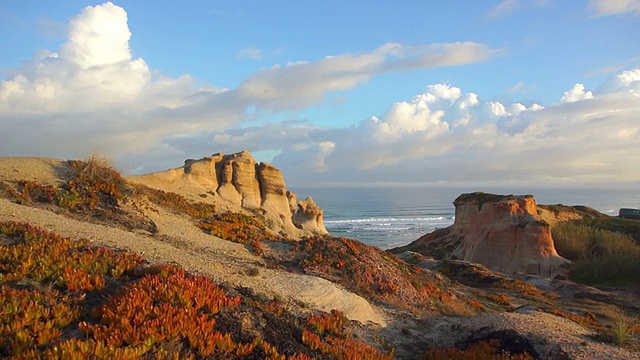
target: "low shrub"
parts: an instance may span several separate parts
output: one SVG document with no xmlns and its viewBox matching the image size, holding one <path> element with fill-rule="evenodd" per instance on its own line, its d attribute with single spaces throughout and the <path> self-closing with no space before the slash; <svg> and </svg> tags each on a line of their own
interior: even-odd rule
<svg viewBox="0 0 640 360">
<path fill-rule="evenodd" d="M 431 272 L 422 271 L 387 252 L 351 239 L 338 237 L 311 237 L 295 243 L 296 259 L 293 266 L 301 269 L 308 274 L 322 277 L 340 284 L 346 288 L 368 299 L 388 304 L 419 313 L 427 311 L 437 311 L 442 313 L 459 315 L 476 313 L 478 309 L 469 299 L 454 293 L 448 288 L 449 283 L 443 277 L 439 278 Z"/>
<path fill-rule="evenodd" d="M 124 211 L 121 206 L 133 193 L 134 189 L 130 186 L 118 171 L 114 170 L 106 159 L 94 155 L 85 161 L 75 160 L 68 160 L 71 171 L 69 178 L 60 186 L 43 185 L 36 182 L 22 180 L 12 185 L 3 184 L 2 194 L 20 204 L 42 203 L 54 205 L 64 210 L 67 215 L 85 220 L 89 219 L 93 221 L 115 223 L 130 229 L 143 229 L 153 233 L 157 231 L 155 224 L 147 218 Z"/>
<path fill-rule="evenodd" d="M 540 310 L 552 314 L 565 318 L 574 322 L 580 325 L 600 332 L 604 330 L 604 328 L 594 314 L 590 312 L 587 312 L 583 315 L 575 314 L 566 312 L 561 310 L 550 308 L 552 309 L 542 309 Z"/>
<path fill-rule="evenodd" d="M 246 245 L 249 250 L 258 255 L 263 255 L 264 250 L 260 241 L 281 241 L 288 240 L 284 237 L 272 233 L 262 222 L 255 218 L 245 214 L 229 212 L 223 213 L 215 213 L 202 220 L 197 223 L 198 227 L 207 233 L 225 240 L 231 241 Z"/>
<path fill-rule="evenodd" d="M 534 360 L 535 358 L 528 353 L 514 354 L 499 351 L 496 343 L 489 341 L 484 341 L 473 344 L 465 349 L 460 349 L 453 347 L 448 348 L 436 347 L 429 350 L 420 357 L 421 360 Z"/>
<path fill-rule="evenodd" d="M 640 285 L 640 278 L 636 275 L 640 273 L 640 245 L 636 245 L 628 235 L 574 222 L 559 224 L 553 231 L 553 236 L 558 253 L 575 262 L 570 270 L 570 278 L 575 281 L 587 284 L 622 284 L 627 283 Z"/>
</svg>

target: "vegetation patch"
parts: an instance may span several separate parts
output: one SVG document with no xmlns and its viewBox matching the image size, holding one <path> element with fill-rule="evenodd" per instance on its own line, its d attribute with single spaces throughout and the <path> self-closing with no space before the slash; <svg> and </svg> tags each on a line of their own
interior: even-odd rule
<svg viewBox="0 0 640 360">
<path fill-rule="evenodd" d="M 204 231 L 209 234 L 226 240 L 243 244 L 247 246 L 249 250 L 259 255 L 264 253 L 262 245 L 262 241 L 283 241 L 288 240 L 284 237 L 273 233 L 260 221 L 255 218 L 245 214 L 228 212 L 222 213 L 215 213 L 197 223 L 197 226 Z"/>
<path fill-rule="evenodd" d="M 572 321 L 584 327 L 601 332 L 605 329 L 600 323 L 595 315 L 591 312 L 587 312 L 582 315 L 567 312 L 556 309 L 541 309 L 542 311 L 562 317 Z"/>
<path fill-rule="evenodd" d="M 592 208 L 584 206 L 569 206 L 561 204 L 548 205 L 538 204 L 538 208 L 544 209 L 551 212 L 557 216 L 562 213 L 574 213 L 578 214 L 583 218 L 603 218 L 608 216 Z"/>
<path fill-rule="evenodd" d="M 480 359 L 485 360 L 533 360 L 537 358 L 525 351 L 517 353 L 509 352 L 499 340 L 493 339 L 485 341 L 479 341 L 462 348 L 450 347 L 451 348 L 434 347 L 423 354 L 420 358 L 422 360 L 476 360 Z"/>
<path fill-rule="evenodd" d="M 293 265 L 308 274 L 319 276 L 338 283 L 350 290 L 368 299 L 409 310 L 418 314 L 430 310 L 448 314 L 471 314 L 478 311 L 477 302 L 471 302 L 466 296 L 452 292 L 449 284 L 445 278 L 429 271 L 424 271 L 417 266 L 413 266 L 386 252 L 350 239 L 338 237 L 316 237 L 305 239 L 295 244 L 297 255 Z"/>
<path fill-rule="evenodd" d="M 196 220 L 202 220 L 207 218 L 216 212 L 215 205 L 201 202 L 193 202 L 178 194 L 148 187 L 140 184 L 134 184 L 133 186 L 138 194 L 144 194 L 153 203 L 164 208 L 168 209 L 177 213 L 185 214 Z"/>
<path fill-rule="evenodd" d="M 612 342 L 618 345 L 624 345 L 630 342 L 634 337 L 636 333 L 640 332 L 640 323 L 637 317 L 628 315 L 621 309 L 617 308 L 611 319 L 611 326 L 609 332 L 609 336 Z"/>
<path fill-rule="evenodd" d="M 457 281 L 465 285 L 484 290 L 492 289 L 501 291 L 497 297 L 491 297 L 491 300 L 499 304 L 502 302 L 508 302 L 508 296 L 502 291 L 511 291 L 517 296 L 545 302 L 549 300 L 555 299 L 559 296 L 552 292 L 542 290 L 534 285 L 526 283 L 520 280 L 509 277 L 488 269 L 481 265 L 458 260 L 442 260 L 437 270 L 452 280 Z"/>
<path fill-rule="evenodd" d="M 21 204 L 28 204 L 37 203 L 54 205 L 71 215 L 80 219 L 119 224 L 128 229 L 143 229 L 153 233 L 158 232 L 155 224 L 147 218 L 129 213 L 122 209 L 121 204 L 133 194 L 134 190 L 124 179 L 121 174 L 110 166 L 107 160 L 94 155 L 86 161 L 74 160 L 68 160 L 72 173 L 63 185 L 59 186 L 43 185 L 35 182 L 21 180 L 11 186 L 5 183 L 3 191 L 6 197 Z"/>
<path fill-rule="evenodd" d="M 599 284 L 620 285 L 631 284 L 640 285 L 640 246 L 627 234 L 613 231 L 581 222 L 566 222 L 555 227 L 552 232 L 556 248 L 560 255 L 574 262 L 570 270 L 570 279 L 577 282 L 593 285 Z"/>
<path fill-rule="evenodd" d="M 9 222 L 0 224 L 0 357 L 40 359 L 109 358 L 126 359 L 181 359 L 214 358 L 250 359 L 259 358 L 282 359 L 348 358 L 357 359 L 392 359 L 393 351 L 384 352 L 352 338 L 346 328 L 351 324 L 336 310 L 330 314 L 318 313 L 301 317 L 288 312 L 274 300 L 265 300 L 243 289 L 233 290 L 213 283 L 208 277 L 190 274 L 178 267 L 166 265 L 148 266 L 138 255 L 101 248 L 92 248 L 81 242 L 74 241 L 26 224 Z"/>
</svg>

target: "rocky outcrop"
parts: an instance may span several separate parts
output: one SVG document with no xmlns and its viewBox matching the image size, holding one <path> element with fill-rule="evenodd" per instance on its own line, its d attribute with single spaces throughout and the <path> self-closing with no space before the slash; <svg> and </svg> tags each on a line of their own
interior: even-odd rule
<svg viewBox="0 0 640 360">
<path fill-rule="evenodd" d="M 532 195 L 506 196 L 481 193 L 473 193 L 460 195 L 454 202 L 455 208 L 455 222 L 451 227 L 426 235 L 408 246 L 392 250 L 398 253 L 409 250 L 433 256 L 433 251 L 423 251 L 427 248 L 439 248 L 440 255 L 480 263 L 494 270 L 509 274 L 519 272 L 547 277 L 553 277 L 566 272 L 566 266 L 571 262 L 559 256 L 555 248 L 549 224 L 539 216 L 536 202 Z"/>
<path fill-rule="evenodd" d="M 220 153 L 200 159 L 187 159 L 182 167 L 161 172 L 133 177 L 130 179 L 149 186 L 189 196 L 195 200 L 212 202 L 224 209 L 236 211 L 244 209 L 261 215 L 275 232 L 283 232 L 293 237 L 312 234 L 328 234 L 323 222 L 323 212 L 310 198 L 297 202 L 295 194 L 287 190 L 284 178 L 280 170 L 267 163 L 258 163 L 248 151 L 225 155 Z"/>
<path fill-rule="evenodd" d="M 311 197 L 309 197 L 304 200 L 298 202 L 298 207 L 293 217 L 293 222 L 297 227 L 317 233 L 328 233 L 323 222 L 323 210 L 315 203 Z"/>
</svg>

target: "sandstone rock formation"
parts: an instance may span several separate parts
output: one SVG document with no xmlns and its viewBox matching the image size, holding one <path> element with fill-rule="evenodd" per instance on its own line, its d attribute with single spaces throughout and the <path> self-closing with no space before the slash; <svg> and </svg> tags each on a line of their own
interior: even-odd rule
<svg viewBox="0 0 640 360">
<path fill-rule="evenodd" d="M 293 216 L 293 221 L 295 225 L 303 229 L 306 229 L 318 233 L 322 233 L 326 232 L 323 221 L 323 210 L 317 206 L 317 205 L 310 196 L 306 199 L 298 202 L 298 206 L 297 210 Z"/>
<path fill-rule="evenodd" d="M 569 260 L 560 257 L 555 248 L 549 224 L 539 216 L 536 202 L 532 195 L 506 196 L 478 193 L 460 195 L 454 202 L 455 208 L 455 223 L 450 227 L 424 236 L 406 247 L 392 250 L 397 253 L 410 250 L 434 256 L 434 251 L 424 251 L 430 247 L 437 247 L 440 255 L 480 263 L 494 270 L 509 274 L 519 272 L 547 277 L 552 277 L 566 272 L 565 265 L 570 264 Z"/>
<path fill-rule="evenodd" d="M 273 231 L 282 232 L 294 237 L 313 234 L 328 234 L 323 222 L 323 211 L 309 198 L 298 202 L 295 194 L 287 190 L 284 178 L 280 170 L 267 163 L 257 163 L 249 152 L 244 151 L 226 155 L 219 153 L 198 160 L 187 159 L 183 167 L 145 175 L 131 177 L 130 180 L 167 191 L 177 192 L 194 200 L 211 202 L 224 209 L 233 211 L 246 210 L 262 216 Z"/>
</svg>

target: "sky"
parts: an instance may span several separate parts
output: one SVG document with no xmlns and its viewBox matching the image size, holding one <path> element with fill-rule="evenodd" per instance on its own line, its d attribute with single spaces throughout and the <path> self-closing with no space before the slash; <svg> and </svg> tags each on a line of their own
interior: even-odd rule
<svg viewBox="0 0 640 360">
<path fill-rule="evenodd" d="M 0 156 L 45 156 L 66 159 L 85 159 L 95 152 L 108 157 L 124 174 L 139 174 L 179 167 L 185 159 L 249 150 L 258 161 L 267 161 L 281 169 L 289 186 L 371 186 L 483 184 L 570 186 L 613 185 L 640 186 L 640 0 L 366 1 L 163 1 L 116 1 L 112 2 L 25 0 L 0 2 Z"/>
</svg>

